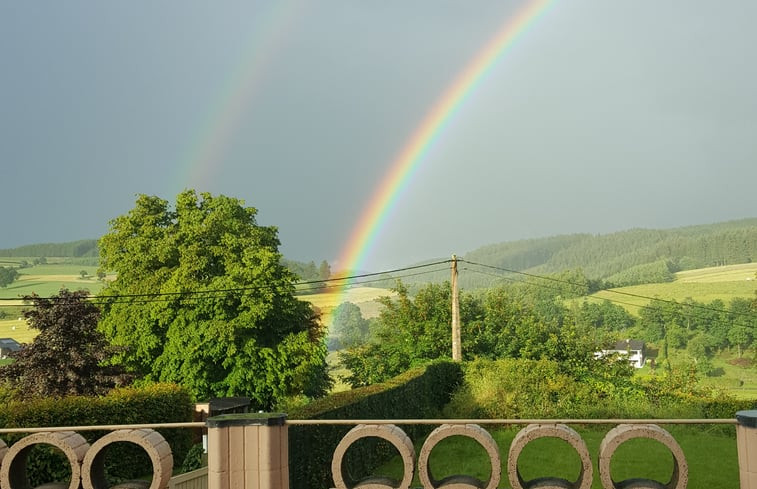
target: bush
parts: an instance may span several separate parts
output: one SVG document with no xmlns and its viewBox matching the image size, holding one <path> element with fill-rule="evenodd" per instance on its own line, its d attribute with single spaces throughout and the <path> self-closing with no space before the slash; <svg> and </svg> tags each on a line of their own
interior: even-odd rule
<svg viewBox="0 0 757 489">
<path fill-rule="evenodd" d="M 442 409 L 462 380 L 462 370 L 459 364 L 448 361 L 439 361 L 408 371 L 383 383 L 338 393 L 313 402 L 288 414 L 290 419 L 410 419 L 439 417 Z M 290 484 L 295 489 L 308 489 L 316 487 L 331 487 L 331 459 L 338 443 L 351 428 L 350 426 L 321 425 L 317 426 L 290 426 L 289 431 L 290 463 Z M 391 452 L 378 449 L 376 444 L 361 443 L 349 450 L 358 452 L 347 461 L 350 472 L 360 477 L 370 474 L 372 470 L 392 456 Z M 423 426 L 402 426 L 412 439 L 418 439 L 427 433 L 430 428 Z"/>
<path fill-rule="evenodd" d="M 749 408 L 754 402 L 736 400 L 718 391 L 699 387 L 694 372 L 674 370 L 670 373 L 645 379 L 594 375 L 576 379 L 561 372 L 559 364 L 552 360 L 502 359 L 498 360 L 477 360 L 466 365 L 464 382 L 445 409 L 445 418 L 569 418 L 578 419 L 617 418 L 733 418 L 738 410 Z"/>
<path fill-rule="evenodd" d="M 57 426 L 84 426 L 184 422 L 191 421 L 193 405 L 187 391 L 180 387 L 170 384 L 155 384 L 141 389 L 132 388 L 116 389 L 106 396 L 100 397 L 72 396 L 58 399 L 48 398 L 22 402 L 14 401 L 7 403 L 0 413 L 0 426 L 7 428 L 23 428 Z M 152 467 L 146 453 L 138 446 L 126 443 L 117 443 L 109 447 L 106 459 L 106 471 L 112 483 L 136 478 L 151 472 Z M 32 457 L 27 471 L 32 487 L 45 482 L 64 480 L 71 476 L 68 464 L 56 449 L 42 447 L 34 449 L 39 453 Z M 159 430 L 171 447 L 175 462 L 183 460 L 191 444 L 192 432 L 187 429 Z M 80 431 L 90 444 L 108 432 L 101 431 Z M 3 435 L 4 440 L 9 446 L 25 435 Z"/>
</svg>

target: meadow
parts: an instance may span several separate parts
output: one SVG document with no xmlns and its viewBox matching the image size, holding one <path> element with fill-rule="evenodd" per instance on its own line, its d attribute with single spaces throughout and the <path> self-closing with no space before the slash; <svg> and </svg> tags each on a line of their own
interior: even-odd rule
<svg viewBox="0 0 757 489">
<path fill-rule="evenodd" d="M 688 298 L 705 303 L 718 299 L 727 304 L 732 299 L 737 297 L 750 299 L 754 298 L 757 290 L 757 263 L 706 268 L 681 272 L 677 273 L 674 281 L 667 283 L 646 284 L 603 290 L 589 296 L 593 299 L 608 299 L 622 306 L 630 313 L 637 316 L 640 308 L 649 304 L 649 297 L 681 302 Z"/>
<path fill-rule="evenodd" d="M 361 310 L 362 316 L 367 319 L 375 317 L 379 315 L 381 305 L 375 299 L 386 296 L 393 297 L 397 294 L 387 289 L 370 287 L 352 287 L 345 290 L 338 288 L 318 293 L 297 295 L 300 300 L 309 302 L 321 311 L 323 324 L 328 325 L 332 325 L 332 316 L 334 309 L 344 302 L 350 302 L 358 306 Z"/>
<path fill-rule="evenodd" d="M 50 296 L 58 293 L 62 287 L 71 290 L 85 289 L 94 295 L 104 287 L 104 282 L 97 280 L 97 267 L 68 263 L 62 258 L 47 258 L 48 263 L 35 265 L 19 269 L 19 276 L 15 281 L 4 288 L 0 288 L 0 299 L 20 299 L 20 297 L 34 293 L 43 297 Z M 0 266 L 18 266 L 23 260 L 32 264 L 33 258 L 6 258 L 0 258 Z M 21 305 L 21 300 L 16 301 L 3 301 L 2 305 Z M 86 272 L 86 276 L 82 278 L 81 271 Z"/>
</svg>

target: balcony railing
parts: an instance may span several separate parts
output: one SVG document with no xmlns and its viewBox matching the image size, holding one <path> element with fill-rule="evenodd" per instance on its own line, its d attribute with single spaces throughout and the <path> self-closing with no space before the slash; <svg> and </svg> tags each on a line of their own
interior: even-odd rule
<svg viewBox="0 0 757 489">
<path fill-rule="evenodd" d="M 661 425 L 735 425 L 741 489 L 757 489 L 757 411 L 740 411 L 734 419 L 598 419 L 517 419 L 287 420 L 284 414 L 246 414 L 219 416 L 202 423 L 188 423 L 0 429 L 0 434 L 19 433 L 27 435 L 9 447 L 0 440 L 0 489 L 30 489 L 25 466 L 32 447 L 39 444 L 53 445 L 63 452 L 72 467 L 68 489 L 108 489 L 104 471 L 104 454 L 108 445 L 118 442 L 133 443 L 143 448 L 151 460 L 153 471 L 152 480 L 145 483 L 151 489 L 289 489 L 289 426 L 318 425 L 340 425 L 353 426 L 335 448 L 331 466 L 334 488 L 341 489 L 358 487 L 362 489 L 409 488 L 416 470 L 423 488 L 493 489 L 507 485 L 514 489 L 543 488 L 564 488 L 589 489 L 597 476 L 605 489 L 634 488 L 657 488 L 682 489 L 688 486 L 688 463 L 677 441 Z M 635 438 L 653 439 L 668 448 L 673 458 L 673 472 L 670 481 L 627 480 L 613 481 L 610 471 L 610 462 L 619 446 Z M 572 481 L 551 477 L 525 481 L 518 469 L 518 461 L 525 447 L 538 438 L 556 438 L 562 440 L 575 451 L 580 461 L 579 476 Z M 481 446 L 489 458 L 491 472 L 488 481 L 462 474 L 436 481 L 429 467 L 430 454 L 438 444 L 452 436 L 470 438 Z M 373 478 L 356 483 L 345 479 L 343 467 L 344 457 L 350 447 L 363 438 L 381 439 L 394 447 L 402 460 L 403 472 L 401 479 Z M 170 449 L 157 428 L 208 428 L 208 467 L 172 478 L 173 460 Z M 614 425 L 605 436 L 599 448 L 596 474 L 585 442 L 572 425 Z M 525 425 L 512 440 L 503 466 L 500 448 L 484 426 Z M 414 443 L 403 430 L 403 425 L 433 425 L 437 427 L 426 437 L 417 456 Z M 78 433 L 91 430 L 110 432 L 91 445 Z M 500 472 L 504 465 L 506 474 Z"/>
</svg>

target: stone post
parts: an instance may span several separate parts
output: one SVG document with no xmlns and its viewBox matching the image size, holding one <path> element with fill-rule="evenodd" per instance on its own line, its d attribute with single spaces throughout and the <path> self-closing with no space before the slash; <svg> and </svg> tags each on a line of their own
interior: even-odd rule
<svg viewBox="0 0 757 489">
<path fill-rule="evenodd" d="M 757 489 L 757 410 L 746 410 L 736 412 L 736 417 L 738 422 L 737 429 L 737 442 L 740 482 L 741 489 Z"/>
<path fill-rule="evenodd" d="M 288 431 L 285 414 L 264 414 L 247 413 L 223 415 L 207 419 L 208 433 L 208 489 L 289 489 L 288 442 Z"/>
</svg>

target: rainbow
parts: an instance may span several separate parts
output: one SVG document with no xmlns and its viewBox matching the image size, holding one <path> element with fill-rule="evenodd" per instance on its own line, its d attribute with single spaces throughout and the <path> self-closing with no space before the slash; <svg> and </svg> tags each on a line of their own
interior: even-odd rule
<svg viewBox="0 0 757 489">
<path fill-rule="evenodd" d="M 458 76 L 430 110 L 405 145 L 392 164 L 390 170 L 380 184 L 363 212 L 336 263 L 339 268 L 349 274 L 360 269 L 376 243 L 379 234 L 403 192 L 408 186 L 427 154 L 454 116 L 490 71 L 516 41 L 540 16 L 546 12 L 554 0 L 530 0 L 512 16 L 508 18 L 498 32 L 484 47 Z"/>
<path fill-rule="evenodd" d="M 306 4 L 292 0 L 287 1 L 281 0 L 257 11 L 257 15 L 250 22 L 250 35 L 240 61 L 226 79 L 219 95 L 212 100 L 206 115 L 200 119 L 207 122 L 198 128 L 196 136 L 189 140 L 194 143 L 186 148 L 186 152 L 179 160 L 188 163 L 178 168 L 184 173 L 171 181 L 185 182 L 188 188 L 194 188 L 200 191 L 208 191 L 208 185 L 213 183 L 211 178 L 219 173 L 225 154 L 258 93 L 268 66 L 285 44 L 290 32 L 307 14 Z"/>
</svg>

